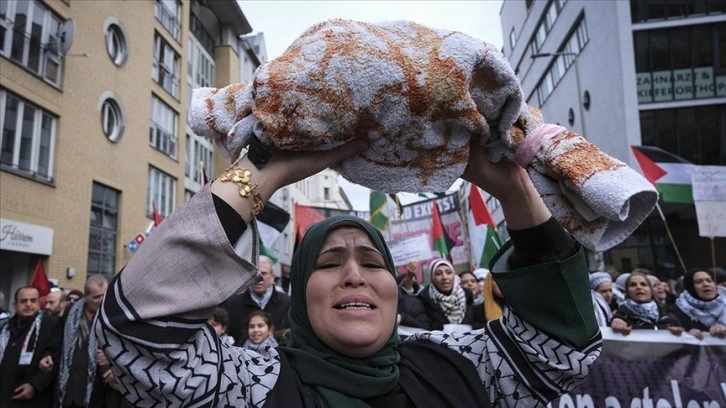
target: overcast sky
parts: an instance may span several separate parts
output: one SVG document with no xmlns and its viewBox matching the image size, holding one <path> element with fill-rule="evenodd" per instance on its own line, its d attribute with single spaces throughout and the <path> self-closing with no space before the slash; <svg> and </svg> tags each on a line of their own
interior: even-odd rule
<svg viewBox="0 0 726 408">
<path fill-rule="evenodd" d="M 502 34 L 499 16 L 501 0 L 486 0 L 484 1 L 238 1 L 242 10 L 253 29 L 253 33 L 264 32 L 269 60 L 279 56 L 305 30 L 316 23 L 334 18 L 340 18 L 371 22 L 398 20 L 409 20 L 431 27 L 459 31 L 488 42 L 501 49 L 502 44 Z M 368 210 L 368 189 L 350 183 L 340 177 L 340 181 L 355 210 Z M 401 199 L 405 203 L 417 200 L 415 195 L 402 194 Z"/>
</svg>

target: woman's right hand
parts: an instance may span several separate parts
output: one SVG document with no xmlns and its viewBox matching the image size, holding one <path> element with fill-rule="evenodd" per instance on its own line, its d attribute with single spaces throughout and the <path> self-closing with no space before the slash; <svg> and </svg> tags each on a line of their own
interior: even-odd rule
<svg viewBox="0 0 726 408">
<path fill-rule="evenodd" d="M 321 171 L 339 162 L 344 159 L 364 151 L 368 148 L 368 141 L 363 139 L 357 139 L 348 142 L 344 145 L 329 151 L 305 152 L 295 152 L 279 151 L 275 152 L 267 164 L 258 169 L 247 156 L 240 158 L 235 167 L 243 169 L 249 169 L 251 173 L 250 184 L 257 185 L 256 190 L 260 195 L 263 205 L 279 189 L 285 186 L 304 179 Z M 239 196 L 239 186 L 232 182 L 222 182 L 218 180 L 211 185 L 211 191 L 237 211 L 246 223 L 252 219 L 252 204 L 250 199 Z"/>
<path fill-rule="evenodd" d="M 625 336 L 629 334 L 631 332 L 632 328 L 631 326 L 627 324 L 627 322 L 619 318 L 613 318 L 610 324 L 610 326 L 614 332 L 619 333 L 620 333 Z"/>
<path fill-rule="evenodd" d="M 726 337 L 726 326 L 718 324 L 714 324 L 710 329 L 709 331 L 711 335 L 722 339 Z"/>
</svg>

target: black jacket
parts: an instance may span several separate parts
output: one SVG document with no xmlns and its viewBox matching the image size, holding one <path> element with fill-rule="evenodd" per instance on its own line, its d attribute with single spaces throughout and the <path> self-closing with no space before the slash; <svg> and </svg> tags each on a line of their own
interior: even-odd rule
<svg viewBox="0 0 726 408">
<path fill-rule="evenodd" d="M 247 338 L 247 323 L 249 314 L 257 310 L 261 310 L 257 304 L 251 299 L 250 289 L 241 294 L 231 296 L 224 304 L 228 311 L 230 319 L 228 327 L 228 334 L 234 337 L 237 344 L 242 344 Z M 263 310 L 271 315 L 273 325 L 275 330 L 290 328 L 289 326 L 287 315 L 290 303 L 290 297 L 273 287 L 273 292 L 270 299 Z"/>
<path fill-rule="evenodd" d="M 450 323 L 442 308 L 431 300 L 429 293 L 429 286 L 427 285 L 418 295 L 424 306 L 429 323 L 428 330 L 442 330 L 444 325 Z M 463 289 L 466 295 L 467 305 L 464 317 L 461 324 L 471 325 L 473 329 L 478 329 L 483 327 L 486 322 L 484 316 L 483 305 L 473 305 L 473 294 L 467 289 Z"/>
<path fill-rule="evenodd" d="M 25 338 L 32 324 L 28 325 L 26 330 L 12 330 L 21 326 L 17 315 L 10 318 L 7 322 L 11 329 L 10 336 L 0 367 L 0 407 L 6 408 L 15 407 L 50 407 L 53 401 L 55 380 L 57 376 L 62 344 L 62 327 L 59 319 L 44 312 L 41 318 L 40 330 L 31 363 L 27 365 L 19 365 L 20 354 Z M 16 401 L 11 399 L 14 394 L 14 388 L 29 382 L 35 390 L 35 395 L 30 401 Z M 42 372 L 39 368 L 40 359 L 50 354 L 56 363 L 51 371 L 47 373 Z M 31 335 L 30 342 L 35 343 L 35 335 Z"/>
<path fill-rule="evenodd" d="M 697 329 L 703 332 L 709 332 L 710 328 L 701 322 L 692 318 L 687 314 L 681 310 L 678 306 L 674 304 L 670 307 L 669 311 L 679 319 L 683 327 L 687 331 L 693 329 Z"/>
<path fill-rule="evenodd" d="M 398 312 L 401 316 L 400 325 L 405 326 L 426 329 L 429 327 L 429 322 L 424 305 L 419 297 L 414 294 L 409 294 L 399 285 L 398 292 Z M 420 285 L 414 281 L 414 289 L 418 289 Z"/>
</svg>

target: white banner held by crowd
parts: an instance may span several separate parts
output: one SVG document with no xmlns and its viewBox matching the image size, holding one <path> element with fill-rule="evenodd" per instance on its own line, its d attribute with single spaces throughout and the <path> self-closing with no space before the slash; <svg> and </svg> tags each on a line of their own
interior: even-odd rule
<svg viewBox="0 0 726 408">
<path fill-rule="evenodd" d="M 692 174 L 692 188 L 700 236 L 712 238 L 715 237 L 726 237 L 726 166 L 694 166 Z"/>
</svg>

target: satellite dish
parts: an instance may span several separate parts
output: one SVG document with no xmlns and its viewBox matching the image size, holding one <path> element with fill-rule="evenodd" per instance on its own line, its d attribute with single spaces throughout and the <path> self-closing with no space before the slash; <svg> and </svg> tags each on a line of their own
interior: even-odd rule
<svg viewBox="0 0 726 408">
<path fill-rule="evenodd" d="M 59 30 L 59 36 L 60 42 L 59 46 L 58 51 L 60 55 L 65 55 L 71 47 L 73 43 L 75 32 L 75 25 L 73 19 L 67 19 L 62 25 Z"/>
</svg>

